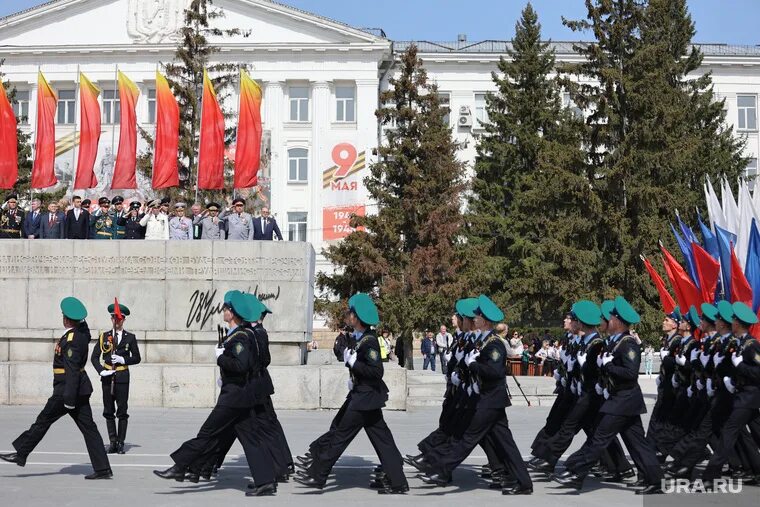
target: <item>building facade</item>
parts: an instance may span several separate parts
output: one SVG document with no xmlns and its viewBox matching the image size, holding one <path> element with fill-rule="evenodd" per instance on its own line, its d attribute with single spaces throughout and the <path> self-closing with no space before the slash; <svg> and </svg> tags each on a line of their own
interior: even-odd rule
<svg viewBox="0 0 760 507">
<path fill-rule="evenodd" d="M 226 16 L 215 24 L 221 28 L 239 28 L 251 33 L 230 39 L 211 40 L 222 48 L 213 59 L 246 65 L 263 90 L 264 153 L 256 204 L 268 204 L 289 241 L 311 241 L 317 253 L 316 270 L 330 270 L 321 253 L 323 247 L 349 234 L 349 215 L 372 211 L 362 182 L 382 134 L 375 115 L 379 94 L 397 72 L 397 57 L 411 42 L 391 41 L 379 30 L 359 29 L 269 0 L 215 0 Z M 112 194 L 109 184 L 119 133 L 119 106 L 116 78 L 117 69 L 128 75 L 139 87 L 138 124 L 150 134 L 155 127 L 155 71 L 172 60 L 183 11 L 190 0 L 54 0 L 40 6 L 0 19 L 0 58 L 6 59 L 1 70 L 17 89 L 17 111 L 28 119 L 23 128 L 34 134 L 38 70 L 42 72 L 58 94 L 56 171 L 61 185 L 71 185 L 76 159 L 78 114 L 77 77 L 80 70 L 101 89 L 102 132 L 95 172 L 100 184 L 87 195 Z M 425 67 L 451 110 L 449 117 L 453 133 L 462 146 L 460 157 L 471 165 L 475 155 L 475 142 L 486 118 L 485 94 L 495 89 L 490 76 L 510 43 L 503 41 L 468 42 L 462 38 L 456 43 L 417 42 Z M 701 46 L 705 56 L 702 70 L 711 71 L 718 96 L 726 99 L 727 119 L 747 140 L 748 174 L 757 175 L 758 133 L 757 103 L 760 92 L 760 47 L 712 44 Z M 554 43 L 559 61 L 578 60 L 571 43 Z M 149 181 L 142 177 L 136 192 L 120 192 L 128 198 L 152 195 Z M 227 106 L 235 111 L 238 97 L 227 97 Z"/>
</svg>

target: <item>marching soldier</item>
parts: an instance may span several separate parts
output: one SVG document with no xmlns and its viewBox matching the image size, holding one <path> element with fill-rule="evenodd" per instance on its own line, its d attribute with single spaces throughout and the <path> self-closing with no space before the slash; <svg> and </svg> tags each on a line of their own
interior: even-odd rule
<svg viewBox="0 0 760 507">
<path fill-rule="evenodd" d="M 219 217 L 219 204 L 213 202 L 208 204 L 206 212 L 197 216 L 193 221 L 194 227 L 200 226 L 199 239 L 225 239 L 226 235 L 225 226 L 225 221 Z"/>
<path fill-rule="evenodd" d="M 110 304 L 107 309 L 112 321 L 112 329 L 100 334 L 98 342 L 92 351 L 91 362 L 101 377 L 101 382 L 104 408 L 103 415 L 106 421 L 110 444 L 108 453 L 125 454 L 124 445 L 128 423 L 128 403 L 130 376 L 129 367 L 140 363 L 141 357 L 137 340 L 134 334 L 124 330 L 125 317 L 130 315 L 130 309 L 124 304 Z M 118 432 L 115 424 L 118 417 Z"/>
<path fill-rule="evenodd" d="M 0 239 L 13 239 L 20 238 L 24 219 L 24 212 L 18 208 L 17 198 L 17 194 L 9 194 L 6 198 L 3 206 L 0 210 Z"/>
<path fill-rule="evenodd" d="M 113 476 L 101 436 L 93 420 L 89 399 L 92 392 L 92 386 L 84 368 L 87 362 L 88 344 L 91 338 L 89 328 L 86 321 L 87 310 L 79 300 L 73 297 L 67 297 L 62 300 L 60 305 L 65 332 L 56 344 L 53 360 L 53 393 L 32 426 L 18 437 L 13 443 L 16 452 L 0 455 L 1 459 L 24 467 L 28 456 L 42 439 L 53 423 L 67 414 L 73 419 L 84 438 L 94 473 L 87 475 L 84 479 L 108 479 Z"/>
<path fill-rule="evenodd" d="M 116 195 L 111 202 L 114 207 L 113 211 L 114 217 L 114 234 L 112 239 L 125 239 L 126 230 L 125 229 L 124 222 L 128 214 L 124 209 L 124 199 L 122 196 Z"/>
<path fill-rule="evenodd" d="M 253 228 L 251 215 L 244 211 L 245 200 L 241 198 L 237 198 L 233 200 L 233 208 L 231 212 L 225 213 L 224 218 L 226 224 L 227 236 L 228 240 L 253 240 Z"/>
<path fill-rule="evenodd" d="M 98 202 L 99 208 L 90 215 L 90 226 L 91 230 L 90 235 L 91 239 L 108 240 L 114 239 L 116 226 L 114 213 L 110 209 L 110 200 L 106 197 L 101 197 Z"/>
</svg>

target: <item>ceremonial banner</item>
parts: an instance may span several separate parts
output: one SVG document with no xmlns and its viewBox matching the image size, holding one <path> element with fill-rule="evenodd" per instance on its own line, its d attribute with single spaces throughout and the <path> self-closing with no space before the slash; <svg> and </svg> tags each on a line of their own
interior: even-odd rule
<svg viewBox="0 0 760 507">
<path fill-rule="evenodd" d="M 751 307 L 753 298 L 753 290 L 743 272 L 739 263 L 733 244 L 731 244 L 731 283 L 730 302 L 742 302 Z"/>
<path fill-rule="evenodd" d="M 35 155 L 31 179 L 31 188 L 36 189 L 51 187 L 58 182 L 55 172 L 56 142 L 55 137 L 55 120 L 58 97 L 41 72 L 39 72 L 38 77 Z"/>
<path fill-rule="evenodd" d="M 235 154 L 234 188 L 249 188 L 257 185 L 257 176 L 260 164 L 262 130 L 261 113 L 262 93 L 260 87 L 242 68 L 240 74 L 240 89 L 239 116 Z"/>
<path fill-rule="evenodd" d="M 178 163 L 179 121 L 179 108 L 176 100 L 172 93 L 168 81 L 157 71 L 156 76 L 156 131 L 154 147 L 154 162 L 152 180 L 152 188 L 157 189 L 179 186 Z"/>
<path fill-rule="evenodd" d="M 667 290 L 663 280 L 651 264 L 648 259 L 641 257 L 649 274 L 658 292 L 663 310 L 667 314 L 672 313 L 675 307 L 675 302 Z"/>
<path fill-rule="evenodd" d="M 111 187 L 113 189 L 137 189 L 136 172 L 137 136 L 136 104 L 140 93 L 138 88 L 126 75 L 119 71 L 118 77 L 120 104 L 120 132 L 119 143 Z"/>
<path fill-rule="evenodd" d="M 366 151 L 358 153 L 355 145 L 350 142 L 343 141 L 334 144 L 329 152 L 332 165 L 323 171 L 323 192 L 322 237 L 324 241 L 335 241 L 343 238 L 355 230 L 350 224 L 351 215 L 364 216 L 366 212 L 366 192 L 363 183 L 366 171 Z"/>
<path fill-rule="evenodd" d="M 2 82 L 0 82 L 0 189 L 11 189 L 18 179 L 17 126 L 16 118 Z"/>
<path fill-rule="evenodd" d="M 701 296 L 699 291 L 690 278 L 684 269 L 676 260 L 668 250 L 661 244 L 660 247 L 665 259 L 664 262 L 667 266 L 666 270 L 673 286 L 680 309 L 682 313 L 688 312 L 692 305 L 699 309 L 701 304 Z"/>
<path fill-rule="evenodd" d="M 95 161 L 98 153 L 98 147 L 101 131 L 101 111 L 98 99 L 101 90 L 91 82 L 84 74 L 80 72 L 79 96 L 80 100 L 80 143 L 78 156 L 74 189 L 84 189 L 96 187 L 98 182 L 94 172 Z"/>
<path fill-rule="evenodd" d="M 223 114 L 219 105 L 213 85 L 206 71 L 204 69 L 204 78 L 201 119 L 200 134 L 200 144 L 198 162 L 198 189 L 224 189 L 224 153 L 225 149 L 224 138 L 225 127 Z"/>
<path fill-rule="evenodd" d="M 695 266 L 700 283 L 699 284 L 703 302 L 714 303 L 715 297 L 720 271 L 720 263 L 714 258 L 701 246 L 695 243 L 691 243 Z"/>
</svg>

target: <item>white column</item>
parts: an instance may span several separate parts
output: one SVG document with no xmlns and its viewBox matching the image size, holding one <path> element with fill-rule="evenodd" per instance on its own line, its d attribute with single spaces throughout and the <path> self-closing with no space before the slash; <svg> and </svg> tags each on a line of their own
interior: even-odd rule
<svg viewBox="0 0 760 507">
<path fill-rule="evenodd" d="M 358 137 L 356 147 L 358 152 L 365 150 L 369 150 L 376 146 L 378 120 L 375 115 L 378 105 L 378 79 L 356 79 L 356 113 Z"/>
<path fill-rule="evenodd" d="M 330 88 L 328 83 L 324 81 L 315 81 L 312 86 L 313 93 L 312 122 L 312 145 L 310 157 L 310 166 L 309 183 L 310 196 L 307 240 L 311 242 L 317 252 L 321 252 L 323 219 L 322 214 L 322 172 L 324 168 L 325 161 L 329 160 L 331 148 L 327 134 L 330 127 L 331 117 L 330 112 Z"/>
<path fill-rule="evenodd" d="M 282 126 L 285 119 L 283 112 L 284 104 L 284 98 L 283 91 L 284 83 L 280 81 L 266 82 L 263 100 L 264 107 L 263 128 L 270 131 L 271 139 L 271 158 L 270 162 L 271 192 L 270 212 L 277 217 L 283 236 L 287 237 L 287 216 L 285 211 L 284 202 L 286 191 L 287 177 L 286 158 L 282 144 Z"/>
</svg>

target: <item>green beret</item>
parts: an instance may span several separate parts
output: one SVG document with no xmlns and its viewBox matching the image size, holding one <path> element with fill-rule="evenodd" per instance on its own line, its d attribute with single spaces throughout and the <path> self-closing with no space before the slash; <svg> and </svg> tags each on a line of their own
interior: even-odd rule
<svg viewBox="0 0 760 507">
<path fill-rule="evenodd" d="M 630 325 L 636 324 L 640 322 L 640 316 L 627 300 L 621 296 L 617 296 L 614 301 L 615 306 L 612 313 L 617 316 L 622 321 Z"/>
<path fill-rule="evenodd" d="M 71 320 L 76 321 L 84 320 L 87 316 L 87 310 L 81 301 L 74 297 L 66 297 L 61 301 L 60 306 L 63 315 Z"/>
<path fill-rule="evenodd" d="M 255 322 L 260 320 L 268 313 L 273 313 L 254 295 L 249 293 L 245 293 L 244 296 L 249 299 L 249 303 L 252 307 L 253 311 L 252 320 L 249 322 Z"/>
<path fill-rule="evenodd" d="M 126 316 L 130 315 L 130 311 L 128 307 L 120 303 L 119 304 L 119 308 L 123 316 Z M 110 304 L 107 309 L 108 313 L 113 315 L 114 314 L 115 306 L 114 304 Z"/>
<path fill-rule="evenodd" d="M 377 307 L 370 297 L 370 296 L 365 293 L 358 293 L 351 297 L 349 301 L 349 309 L 354 312 L 361 322 L 369 326 L 373 326 L 379 324 L 379 317 Z"/>
<path fill-rule="evenodd" d="M 242 292 L 238 290 L 231 290 L 226 292 L 224 296 L 223 301 L 225 304 L 229 304 L 231 300 L 232 297 L 236 294 L 242 294 Z"/>
<path fill-rule="evenodd" d="M 504 318 L 504 312 L 487 296 L 482 294 L 478 297 L 477 302 L 478 306 L 476 310 L 479 313 L 486 319 L 491 322 L 501 322 Z"/>
<path fill-rule="evenodd" d="M 575 321 L 577 320 L 586 325 L 591 326 L 595 326 L 600 324 L 602 315 L 600 307 L 590 300 L 581 300 L 572 305 L 571 312 Z"/>
<path fill-rule="evenodd" d="M 734 311 L 733 306 L 729 302 L 725 300 L 721 300 L 717 305 L 718 313 L 719 318 L 730 324 L 733 322 L 734 316 Z"/>
<path fill-rule="evenodd" d="M 735 302 L 732 306 L 735 318 L 747 325 L 752 325 L 758 322 L 758 317 L 752 310 L 749 306 L 742 302 Z"/>
<path fill-rule="evenodd" d="M 685 318 L 692 326 L 697 327 L 700 325 L 700 317 L 698 312 L 694 305 L 691 305 L 688 312 L 684 316 Z"/>
<path fill-rule="evenodd" d="M 680 306 L 676 306 L 672 312 L 666 315 L 667 318 L 669 318 L 677 323 L 679 323 L 683 320 L 683 316 L 680 310 Z"/>
<path fill-rule="evenodd" d="M 611 313 L 615 306 L 614 301 L 610 300 L 606 300 L 601 304 L 601 308 L 602 317 L 607 321 L 609 321 L 611 317 Z"/>
<path fill-rule="evenodd" d="M 229 291 L 234 293 L 230 295 L 229 301 L 225 303 L 232 309 L 232 311 L 246 322 L 253 322 L 258 319 L 259 315 L 252 304 L 249 297 L 239 291 Z"/>
<path fill-rule="evenodd" d="M 478 298 L 464 298 L 456 301 L 455 307 L 456 313 L 462 317 L 474 318 L 475 314 L 474 312 L 478 305 Z"/>
<path fill-rule="evenodd" d="M 718 317 L 718 309 L 715 305 L 708 303 L 703 303 L 701 306 L 702 314 L 703 318 L 709 322 L 713 324 Z"/>
</svg>

